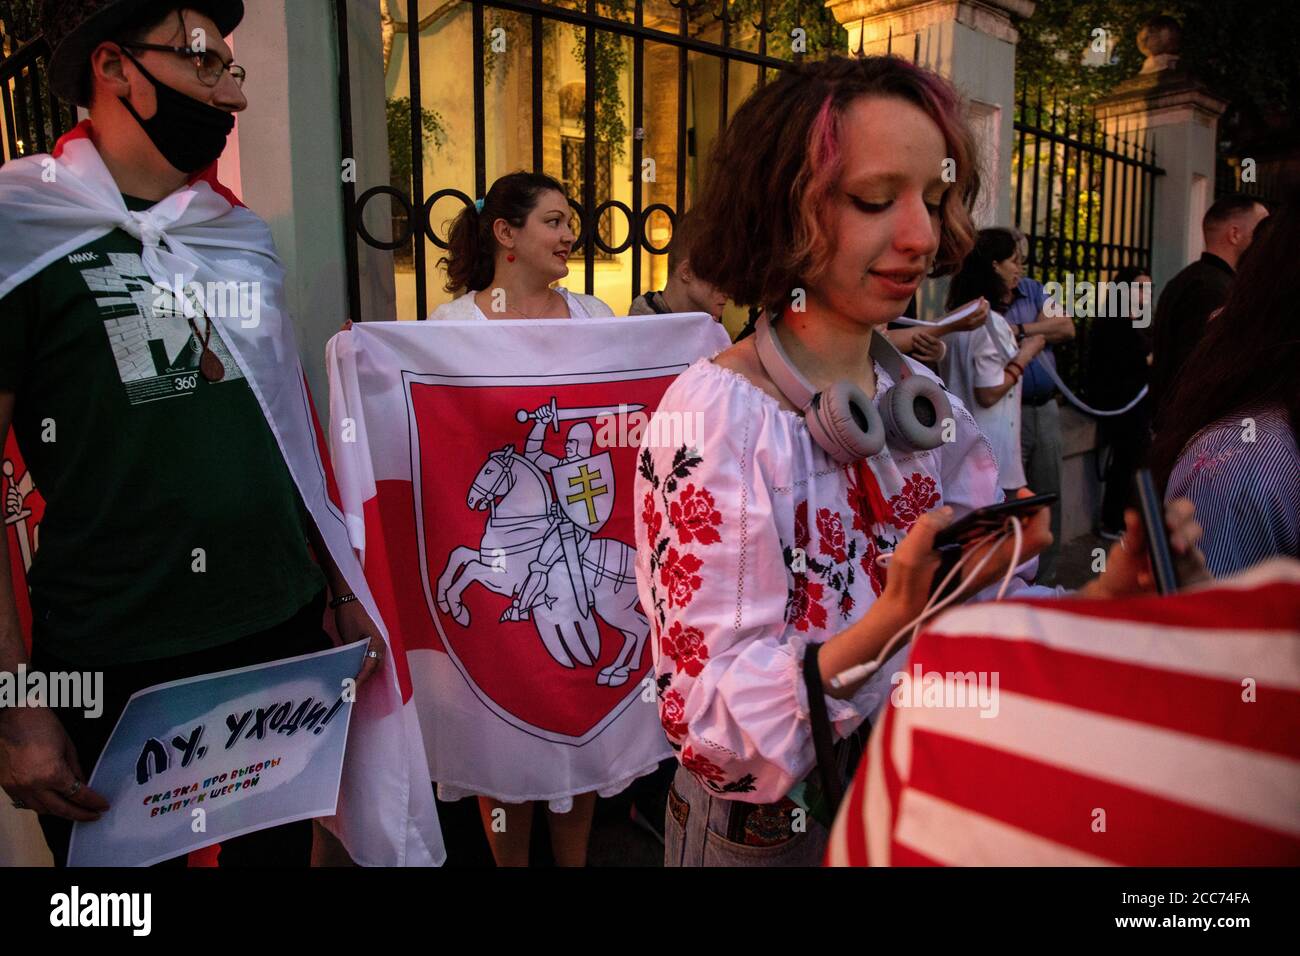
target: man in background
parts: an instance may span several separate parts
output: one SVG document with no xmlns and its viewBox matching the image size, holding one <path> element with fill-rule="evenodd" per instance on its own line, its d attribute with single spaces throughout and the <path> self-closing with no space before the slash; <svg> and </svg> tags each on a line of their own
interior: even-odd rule
<svg viewBox="0 0 1300 956">
<path fill-rule="evenodd" d="M 1224 304 L 1239 260 L 1251 244 L 1257 225 L 1268 216 L 1268 211 L 1257 199 L 1234 193 L 1220 198 L 1207 211 L 1202 222 L 1205 250 L 1197 261 L 1187 266 L 1169 281 L 1159 298 L 1153 322 L 1153 362 L 1150 382 L 1152 407 L 1156 409 L 1156 428 L 1160 428 L 1162 400 L 1171 392 L 1178 375 L 1203 333 L 1210 316 Z"/>
</svg>

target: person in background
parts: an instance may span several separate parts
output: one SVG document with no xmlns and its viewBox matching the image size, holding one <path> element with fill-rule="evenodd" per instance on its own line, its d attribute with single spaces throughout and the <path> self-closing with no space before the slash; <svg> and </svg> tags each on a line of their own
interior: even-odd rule
<svg viewBox="0 0 1300 956">
<path fill-rule="evenodd" d="M 570 207 L 561 183 L 543 173 L 515 171 L 496 180 L 482 199 L 467 207 L 454 219 L 449 235 L 447 255 L 438 261 L 447 271 L 446 291 L 462 294 L 435 309 L 429 319 L 523 319 L 608 317 L 614 314 L 599 298 L 573 293 L 552 284 L 568 275 L 568 257 L 576 237 L 570 227 Z M 509 804 L 485 795 L 477 795 L 484 830 L 498 866 L 528 866 L 535 802 Z M 550 802 L 547 815 L 554 858 L 559 866 L 585 866 L 597 793 L 589 792 Z M 456 801 L 471 794 L 439 782 L 439 799 Z M 505 812 L 505 831 L 491 825 L 497 809 Z"/>
<path fill-rule="evenodd" d="M 546 174 L 519 170 L 501 177 L 492 184 L 485 196 L 466 208 L 454 219 L 448 239 L 448 254 L 439 260 L 448 273 L 445 291 L 462 294 L 432 311 L 430 319 L 503 319 L 612 317 L 613 311 L 597 297 L 573 293 L 553 284 L 569 274 L 568 258 L 576 237 L 570 227 L 571 211 L 561 183 Z"/>
<path fill-rule="evenodd" d="M 973 331 L 964 331 L 951 335 L 949 347 L 939 369 L 947 387 L 965 403 L 992 444 L 999 467 L 999 484 L 1008 499 L 1026 483 L 1021 451 L 1021 381 L 1026 368 L 1047 344 L 1043 335 L 1026 336 L 1017 346 L 1012 328 L 997 311 L 989 311 L 987 322 Z M 1006 297 L 1007 283 L 998 267 L 1017 254 L 1018 243 L 1015 235 L 1008 229 L 992 228 L 979 231 L 975 246 L 949 284 L 946 307 L 951 310 L 972 299 L 981 297 L 998 302 Z"/>
<path fill-rule="evenodd" d="M 1149 380 L 1151 349 L 1149 331 L 1134 327 L 1134 318 L 1143 315 L 1145 297 L 1151 294 L 1151 276 L 1140 267 L 1126 266 L 1117 271 L 1111 281 L 1128 286 L 1128 315 L 1100 316 L 1092 321 L 1088 359 L 1088 372 L 1091 399 L 1100 409 L 1119 409 L 1133 399 Z M 1124 415 L 1097 418 L 1101 445 L 1110 449 L 1098 533 L 1104 539 L 1117 542 L 1124 532 L 1123 510 L 1132 496 L 1134 474 L 1150 444 L 1151 399 L 1149 395 Z"/>
<path fill-rule="evenodd" d="M 1204 215 L 1202 223 L 1205 250 L 1197 261 L 1187 266 L 1169 281 L 1159 297 L 1153 323 L 1153 361 L 1150 378 L 1152 406 L 1155 410 L 1155 429 L 1162 428 L 1164 401 L 1177 387 L 1181 370 L 1203 336 L 1208 318 L 1225 303 L 1237 264 L 1251 244 L 1257 225 L 1269 215 L 1266 207 L 1252 197 L 1232 193 L 1217 200 Z"/>
<path fill-rule="evenodd" d="M 1017 237 L 1016 255 L 995 264 L 995 269 L 1005 282 L 1006 293 L 993 304 L 1013 329 L 1018 343 L 1033 335 L 1043 335 L 1046 345 L 1024 371 L 1021 394 L 1021 454 L 1027 483 L 1035 492 L 1060 494 L 1063 457 L 1057 390 L 1047 370 L 1056 371 L 1056 362 L 1051 346 L 1072 341 L 1076 334 L 1073 319 L 1067 315 L 1049 316 L 1043 311 L 1048 297 L 1041 282 L 1024 276 L 1025 252 L 1022 235 L 1013 232 Z M 1054 584 L 1056 559 L 1060 549 L 1061 505 L 1059 500 L 1050 508 L 1053 543 L 1040 557 L 1037 583 Z"/>
<path fill-rule="evenodd" d="M 629 308 L 628 315 L 643 315 L 691 312 L 705 312 L 721 323 L 727 297 L 714 286 L 699 279 L 692 271 L 687 251 L 690 246 L 693 230 L 691 212 L 682 215 L 675 224 L 668 251 L 668 278 L 664 289 L 643 294 L 634 299 Z"/>
<path fill-rule="evenodd" d="M 1192 500 L 1204 531 L 1202 546 L 1209 570 L 1217 577 L 1227 576 L 1274 555 L 1300 557 L 1300 454 L 1297 450 L 1300 418 L 1300 338 L 1296 324 L 1296 303 L 1300 301 L 1300 269 L 1296 269 L 1296 251 L 1300 246 L 1300 192 L 1296 190 L 1273 219 L 1266 238 L 1244 258 L 1221 313 L 1209 323 L 1162 406 L 1164 426 L 1157 432 L 1150 457 L 1153 474 L 1168 500 L 1181 496 Z"/>
<path fill-rule="evenodd" d="M 940 328 L 913 326 L 897 321 L 890 323 L 884 334 L 900 351 L 924 363 L 933 370 L 937 371 L 948 349 L 944 338 L 955 333 L 970 331 L 979 328 L 987 321 L 989 310 L 987 300 L 975 312 L 963 319 Z M 916 319 L 917 299 L 914 294 L 901 318 Z"/>
</svg>

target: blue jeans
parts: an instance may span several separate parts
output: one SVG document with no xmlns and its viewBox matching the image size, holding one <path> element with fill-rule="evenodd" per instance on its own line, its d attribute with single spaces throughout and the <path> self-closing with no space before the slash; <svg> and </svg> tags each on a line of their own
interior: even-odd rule
<svg viewBox="0 0 1300 956">
<path fill-rule="evenodd" d="M 740 835 L 732 828 L 733 806 L 739 802 L 726 799 L 704 787 L 692 773 L 679 766 L 670 789 L 665 817 L 665 866 L 748 867 L 777 866 L 819 866 L 828 840 L 827 830 L 801 810 L 790 810 L 787 805 L 768 805 L 754 812 L 744 830 L 751 835 L 759 831 L 767 845 L 754 845 L 729 838 Z"/>
</svg>

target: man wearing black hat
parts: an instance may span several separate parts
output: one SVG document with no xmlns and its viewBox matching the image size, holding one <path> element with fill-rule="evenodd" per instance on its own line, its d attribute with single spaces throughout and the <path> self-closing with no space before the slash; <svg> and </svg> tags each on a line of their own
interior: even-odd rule
<svg viewBox="0 0 1300 956">
<path fill-rule="evenodd" d="M 223 39 L 243 17 L 243 0 L 45 0 L 41 23 L 52 48 L 48 79 L 53 92 L 90 109 L 91 120 L 63 140 L 53 156 L 14 160 L 0 174 L 0 412 L 0 447 L 11 426 L 47 504 L 31 575 L 33 671 L 104 672 L 103 714 L 41 707 L 0 710 L 0 785 L 16 805 L 36 810 L 57 863 L 64 863 L 72 821 L 96 821 L 108 806 L 85 782 L 131 692 L 153 684 L 329 648 L 321 623 L 327 582 L 340 638 L 371 641 L 363 680 L 381 663 L 386 649 L 344 530 L 332 527 L 292 331 L 282 307 L 282 280 L 265 224 L 201 178 L 220 154 L 244 99 L 243 74 Z M 220 865 L 308 865 L 312 825 L 303 820 L 224 842 Z M 27 662 L 10 585 L 6 539 L 0 533 L 0 672 Z M 232 280 L 257 308 L 247 314 L 217 316 L 205 300 L 187 301 L 190 280 Z M 175 296 L 163 294 L 175 272 Z M 359 587 L 355 596 L 338 564 Z"/>
</svg>

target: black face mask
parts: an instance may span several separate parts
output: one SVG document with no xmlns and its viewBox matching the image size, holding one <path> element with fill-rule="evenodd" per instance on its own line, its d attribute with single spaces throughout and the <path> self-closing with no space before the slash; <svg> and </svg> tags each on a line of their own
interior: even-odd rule
<svg viewBox="0 0 1300 956">
<path fill-rule="evenodd" d="M 218 158 L 235 123 L 233 114 L 199 101 L 156 80 L 135 57 L 126 54 L 155 88 L 157 108 L 153 118 L 142 119 L 126 97 L 119 98 L 162 155 L 172 166 L 186 173 L 197 173 L 207 168 Z"/>
</svg>

